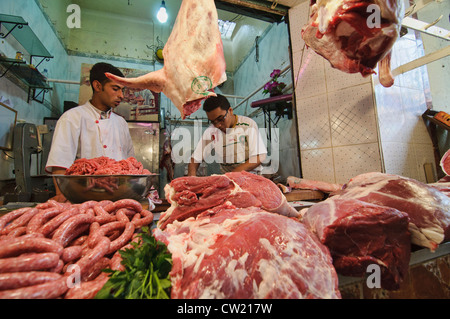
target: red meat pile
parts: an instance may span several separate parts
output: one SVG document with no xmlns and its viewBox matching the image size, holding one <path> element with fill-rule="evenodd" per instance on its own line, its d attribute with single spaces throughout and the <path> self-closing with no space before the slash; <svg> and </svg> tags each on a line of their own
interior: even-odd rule
<svg viewBox="0 0 450 319">
<path fill-rule="evenodd" d="M 77 299 L 92 299 L 109 278 L 107 273 L 101 272 L 102 269 L 123 270 L 119 250 L 132 247 L 135 232 L 142 227 L 152 223 L 153 215 L 150 211 L 144 210 L 139 202 L 131 199 L 125 199 L 114 202 L 108 201 L 90 201 L 80 204 L 59 203 L 52 200 L 38 205 L 34 208 L 28 207 L 12 211 L 0 218 L 0 299 L 50 299 L 54 298 Z"/>
<path fill-rule="evenodd" d="M 148 170 L 143 168 L 143 164 L 133 157 L 129 157 L 128 159 L 124 160 L 117 161 L 113 159 L 106 157 L 105 156 L 89 159 L 81 158 L 83 159 L 77 159 L 65 173 L 67 175 L 137 175 L 152 174 Z"/>
</svg>

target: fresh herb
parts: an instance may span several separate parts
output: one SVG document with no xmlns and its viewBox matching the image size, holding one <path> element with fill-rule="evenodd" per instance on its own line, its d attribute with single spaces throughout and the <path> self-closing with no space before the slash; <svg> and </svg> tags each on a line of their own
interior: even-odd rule
<svg viewBox="0 0 450 319">
<path fill-rule="evenodd" d="M 106 269 L 103 271 L 111 273 L 110 278 L 103 287 L 96 295 L 95 299 L 168 299 L 170 294 L 171 284 L 169 273 L 172 267 L 172 258 L 165 244 L 155 239 L 149 232 L 147 227 L 143 227 L 138 242 L 132 242 L 134 249 L 119 250 L 122 258 L 122 263 L 125 267 L 125 271 L 114 271 L 110 269 Z"/>
</svg>

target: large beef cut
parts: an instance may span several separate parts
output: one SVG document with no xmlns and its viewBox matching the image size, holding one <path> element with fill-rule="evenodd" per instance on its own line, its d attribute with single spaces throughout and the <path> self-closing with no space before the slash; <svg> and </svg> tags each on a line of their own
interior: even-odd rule
<svg viewBox="0 0 450 319">
<path fill-rule="evenodd" d="M 441 192 L 450 197 L 450 176 L 447 175 L 445 176 L 437 182 L 436 183 L 426 184 L 437 189 Z"/>
<path fill-rule="evenodd" d="M 172 287 L 171 298 L 201 298 L 234 299 L 265 298 L 275 299 L 294 298 L 340 298 L 337 276 L 328 249 L 298 220 L 277 214 L 270 213 L 258 208 L 236 208 L 230 202 L 206 211 L 194 218 L 189 218 L 181 222 L 177 221 L 168 225 L 164 231 L 157 227 L 154 231 L 155 237 L 166 244 L 172 255 L 173 263 L 171 274 Z"/>
<path fill-rule="evenodd" d="M 409 229 L 411 233 L 411 239 L 412 243 L 423 247 L 427 247 L 433 251 L 445 240 L 450 239 L 450 198 L 435 188 L 413 179 L 392 174 L 387 174 L 376 172 L 372 172 L 359 175 L 353 178 L 344 186 L 340 196 L 343 198 L 353 198 L 379 205 L 391 207 L 408 214 L 410 221 Z"/>
<path fill-rule="evenodd" d="M 410 233 L 408 229 L 409 220 L 408 215 L 393 208 L 371 204 L 355 199 L 343 199 L 338 196 L 333 196 L 324 201 L 311 206 L 304 215 L 302 220 L 310 230 L 316 233 L 321 242 L 329 248 L 337 273 L 348 276 L 363 276 L 368 274 L 368 265 L 378 265 L 380 269 L 380 279 L 381 287 L 390 290 L 395 290 L 399 288 L 401 283 L 408 271 L 411 247 Z"/>
<path fill-rule="evenodd" d="M 173 28 L 168 40 L 163 49 L 164 67 L 161 69 L 136 78 L 123 78 L 107 73 L 109 78 L 125 86 L 133 88 L 148 89 L 154 92 L 163 92 L 179 110 L 183 119 L 200 108 L 202 100 L 210 96 L 216 96 L 212 89 L 227 80 L 225 71 L 226 67 L 221 36 L 218 25 L 218 17 L 216 8 L 213 0 L 183 0 Z"/>
<path fill-rule="evenodd" d="M 192 176 L 188 177 L 180 177 L 175 179 L 164 187 L 166 199 L 172 205 L 166 212 L 162 213 L 158 222 L 158 227 L 164 229 L 166 225 L 176 220 L 180 221 L 190 217 L 194 217 L 206 210 L 222 204 L 229 201 L 237 207 L 243 208 L 250 207 L 260 207 L 264 210 L 292 217 L 298 217 L 299 213 L 292 207 L 287 202 L 286 198 L 277 186 L 269 179 L 250 173 L 243 171 L 203 177 Z"/>
<path fill-rule="evenodd" d="M 374 73 L 374 69 L 379 61 L 379 79 L 381 84 L 386 87 L 392 86 L 394 81 L 390 69 L 390 51 L 399 34 L 403 12 L 403 0 L 311 0 L 311 8 L 310 21 L 301 29 L 302 37 L 307 45 L 330 62 L 333 67 L 348 73 L 355 73 L 359 72 L 364 76 Z"/>
</svg>

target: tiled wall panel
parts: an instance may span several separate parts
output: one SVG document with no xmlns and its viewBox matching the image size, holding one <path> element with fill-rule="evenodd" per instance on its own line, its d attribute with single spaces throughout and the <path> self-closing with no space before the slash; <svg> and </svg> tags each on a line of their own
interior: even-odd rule
<svg viewBox="0 0 450 319">
<path fill-rule="evenodd" d="M 289 10 L 293 62 L 293 68 L 296 102 L 302 174 L 304 178 L 320 180 L 335 183 L 345 183 L 351 178 L 359 174 L 372 171 L 378 171 L 411 177 L 426 182 L 423 164 L 434 163 L 432 145 L 421 116 L 427 107 L 426 90 L 427 80 L 425 66 L 396 77 L 394 86 L 385 89 L 378 82 L 376 76 L 363 77 L 359 74 L 348 74 L 331 67 L 329 62 L 306 47 L 299 32 L 308 19 L 309 13 L 309 2 L 305 2 Z M 392 55 L 392 69 L 423 55 L 423 46 L 414 33 L 410 32 L 396 42 Z"/>
</svg>

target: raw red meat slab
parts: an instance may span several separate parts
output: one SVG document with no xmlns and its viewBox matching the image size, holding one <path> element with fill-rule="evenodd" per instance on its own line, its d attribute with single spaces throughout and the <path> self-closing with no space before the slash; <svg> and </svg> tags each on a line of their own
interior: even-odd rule
<svg viewBox="0 0 450 319">
<path fill-rule="evenodd" d="M 171 298 L 222 298 L 233 299 L 266 298 L 278 299 L 287 298 L 340 298 L 337 276 L 328 249 L 298 220 L 277 214 L 266 212 L 258 208 L 235 208 L 230 202 L 206 211 L 194 218 L 189 218 L 181 222 L 176 221 L 168 225 L 164 231 L 157 227 L 154 231 L 155 237 L 168 245 L 168 249 L 172 253 L 173 263 L 171 274 L 172 285 Z"/>
<path fill-rule="evenodd" d="M 444 241 L 450 239 L 450 198 L 436 188 L 413 179 L 392 174 L 387 174 L 376 172 L 372 172 L 359 175 L 353 178 L 343 187 L 343 191 L 339 194 L 343 198 L 352 198 L 379 205 L 395 208 L 400 211 L 407 213 L 410 219 L 409 229 L 412 237 L 411 239 L 412 243 L 423 247 L 427 247 L 433 251 Z"/>
<path fill-rule="evenodd" d="M 164 229 L 166 225 L 176 220 L 180 221 L 190 217 L 194 217 L 204 211 L 229 201 L 237 207 L 243 208 L 252 206 L 264 208 L 264 210 L 292 217 L 296 217 L 300 214 L 286 202 L 287 200 L 278 187 L 270 180 L 260 176 L 246 172 L 241 172 L 237 173 L 228 173 L 224 175 L 216 175 L 204 177 L 181 177 L 174 180 L 164 188 L 166 198 L 171 206 L 166 212 L 162 213 L 158 222 L 158 227 Z"/>
<path fill-rule="evenodd" d="M 386 289 L 393 290 L 399 289 L 401 283 L 408 273 L 411 247 L 410 233 L 408 229 L 409 220 L 408 215 L 393 208 L 376 205 L 353 199 L 343 199 L 338 196 L 334 196 L 312 206 L 308 209 L 302 218 L 302 222 L 318 236 L 321 242 L 329 248 L 337 272 L 343 275 L 360 277 L 368 274 L 368 266 L 374 264 L 380 267 L 381 286 Z"/>
</svg>

